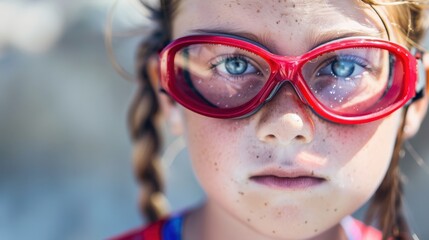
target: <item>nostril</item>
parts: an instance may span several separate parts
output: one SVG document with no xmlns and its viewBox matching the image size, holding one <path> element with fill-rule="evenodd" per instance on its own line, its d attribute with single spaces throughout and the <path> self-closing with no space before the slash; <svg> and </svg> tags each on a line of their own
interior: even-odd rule
<svg viewBox="0 0 429 240">
<path fill-rule="evenodd" d="M 265 136 L 265 140 L 270 141 L 272 141 L 276 139 L 276 136 L 273 134 L 269 134 Z"/>
<path fill-rule="evenodd" d="M 297 135 L 295 138 L 296 140 L 301 141 L 305 141 L 306 138 L 302 135 Z"/>
</svg>

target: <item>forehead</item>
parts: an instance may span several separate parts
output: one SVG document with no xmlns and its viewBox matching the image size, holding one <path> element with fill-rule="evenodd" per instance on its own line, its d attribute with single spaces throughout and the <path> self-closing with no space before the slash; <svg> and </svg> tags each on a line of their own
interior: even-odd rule
<svg viewBox="0 0 429 240">
<path fill-rule="evenodd" d="M 248 0 L 217 0 L 213 1 L 201 0 L 180 0 L 173 24 L 173 37 L 175 38 L 187 35 L 198 34 L 202 32 L 230 32 L 242 35 L 254 35 L 257 39 L 270 44 L 269 48 L 274 50 L 280 54 L 294 55 L 299 54 L 325 42 L 342 37 L 359 35 L 366 36 L 383 37 L 384 28 L 378 16 L 372 8 L 358 0 Z M 289 43 L 289 47 L 285 46 L 285 42 Z"/>
</svg>

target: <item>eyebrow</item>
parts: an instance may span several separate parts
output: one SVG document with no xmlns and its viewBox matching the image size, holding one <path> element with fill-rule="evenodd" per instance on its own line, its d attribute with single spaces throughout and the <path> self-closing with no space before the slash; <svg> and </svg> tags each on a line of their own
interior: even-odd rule
<svg viewBox="0 0 429 240">
<path fill-rule="evenodd" d="M 311 44 L 312 42 L 310 50 L 319 46 L 335 40 L 351 37 L 367 37 L 374 38 L 383 39 L 383 35 L 386 35 L 380 30 L 369 27 L 363 26 L 361 28 L 357 28 L 352 30 L 342 29 L 328 29 L 324 32 L 320 33 L 320 32 L 311 31 L 309 35 L 310 36 L 309 41 Z"/>
<path fill-rule="evenodd" d="M 362 27 L 357 29 L 353 29 L 353 31 L 347 29 L 337 28 L 329 29 L 323 32 L 316 30 L 310 31 L 308 40 L 310 42 L 308 51 L 326 43 L 336 40 L 349 37 L 366 37 L 377 38 L 382 39 L 384 34 L 381 30 L 376 29 L 368 27 L 361 25 Z M 214 27 L 209 29 L 195 29 L 190 32 L 196 34 L 211 34 L 224 35 L 234 37 L 243 38 L 252 42 L 272 52 L 276 52 L 277 47 L 274 42 L 270 36 L 269 32 L 265 32 L 257 35 L 253 33 L 245 31 L 236 30 L 227 28 Z"/>
<path fill-rule="evenodd" d="M 269 36 L 269 34 L 261 34 L 257 35 L 250 32 L 243 31 L 224 28 L 212 28 L 208 29 L 196 29 L 192 31 L 193 33 L 202 34 L 208 34 L 225 35 L 239 38 L 243 38 L 251 41 L 262 47 L 270 50 L 275 48 L 274 47 L 273 42 Z"/>
</svg>

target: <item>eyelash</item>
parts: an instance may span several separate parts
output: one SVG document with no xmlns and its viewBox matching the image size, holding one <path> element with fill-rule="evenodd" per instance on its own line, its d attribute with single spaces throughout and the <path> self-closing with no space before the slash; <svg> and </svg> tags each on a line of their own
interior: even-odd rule
<svg viewBox="0 0 429 240">
<path fill-rule="evenodd" d="M 262 73 L 261 72 L 258 67 L 254 64 L 252 63 L 253 61 L 247 57 L 242 55 L 234 54 L 227 54 L 215 58 L 215 59 L 208 64 L 210 65 L 209 69 L 213 71 L 219 76 L 223 76 L 223 74 L 216 69 L 219 65 L 223 64 L 229 59 L 237 59 L 245 61 L 248 65 L 256 70 L 256 72 L 251 74 L 254 74 L 258 75 Z M 239 80 L 243 79 L 248 76 L 249 73 L 245 74 L 235 75 L 231 74 L 224 78 L 230 78 L 235 80 Z"/>
<path fill-rule="evenodd" d="M 330 64 L 331 64 L 335 61 L 339 61 L 344 60 L 352 62 L 367 70 L 371 70 L 373 68 L 367 63 L 369 62 L 360 57 L 353 55 L 343 55 L 341 56 L 337 56 L 330 58 L 326 61 L 327 63 L 323 65 L 324 66 L 318 68 L 319 70 L 326 67 Z"/>
<path fill-rule="evenodd" d="M 238 55 L 229 54 L 225 55 L 224 55 L 216 57 L 213 61 L 209 63 L 210 65 L 210 69 L 216 68 L 217 67 L 221 64 L 225 62 L 227 60 L 232 58 L 236 58 L 244 61 L 249 64 L 250 64 L 250 61 L 246 60 L 248 59 L 242 55 Z"/>
</svg>

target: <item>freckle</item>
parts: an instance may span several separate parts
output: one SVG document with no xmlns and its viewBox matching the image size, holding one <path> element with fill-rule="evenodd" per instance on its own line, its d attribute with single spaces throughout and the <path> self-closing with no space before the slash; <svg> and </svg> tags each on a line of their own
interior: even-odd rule
<svg viewBox="0 0 429 240">
<path fill-rule="evenodd" d="M 249 218 L 246 219 L 248 220 L 246 221 L 251 222 L 251 219 Z"/>
<path fill-rule="evenodd" d="M 259 155 L 257 155 L 256 157 L 258 160 L 259 156 Z"/>
<path fill-rule="evenodd" d="M 266 206 L 268 206 L 268 203 L 266 202 L 263 204 Z"/>
<path fill-rule="evenodd" d="M 244 192 L 237 192 L 241 195 L 244 195 Z"/>
<path fill-rule="evenodd" d="M 272 158 L 271 154 L 270 156 L 269 154 L 269 158 Z"/>
<path fill-rule="evenodd" d="M 314 176 L 314 171 L 311 171 L 311 176 Z"/>
<path fill-rule="evenodd" d="M 274 234 L 277 232 L 274 230 L 271 232 Z"/>
<path fill-rule="evenodd" d="M 329 212 L 330 211 L 327 207 L 326 211 Z"/>
<path fill-rule="evenodd" d="M 282 215 L 282 212 L 280 212 L 276 213 L 280 216 Z"/>
<path fill-rule="evenodd" d="M 303 222 L 306 224 L 309 222 L 307 221 Z"/>
<path fill-rule="evenodd" d="M 256 9 L 258 10 L 255 12 L 260 13 L 260 9 Z"/>
<path fill-rule="evenodd" d="M 214 162 L 214 165 L 217 166 L 219 164 L 216 162 Z"/>
<path fill-rule="evenodd" d="M 219 168 L 214 169 L 217 171 L 219 171 Z"/>
<path fill-rule="evenodd" d="M 298 22 L 298 19 L 295 19 L 295 22 Z"/>
<path fill-rule="evenodd" d="M 295 8 L 296 6 L 296 4 L 292 4 L 294 5 L 291 7 Z"/>
<path fill-rule="evenodd" d="M 279 24 L 280 22 L 281 21 L 276 21 L 276 24 Z"/>
<path fill-rule="evenodd" d="M 336 212 L 339 210 L 336 208 L 333 210 Z"/>
<path fill-rule="evenodd" d="M 315 229 L 314 232 L 318 232 L 318 229 Z"/>
</svg>

